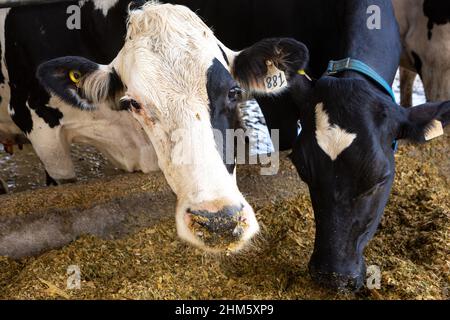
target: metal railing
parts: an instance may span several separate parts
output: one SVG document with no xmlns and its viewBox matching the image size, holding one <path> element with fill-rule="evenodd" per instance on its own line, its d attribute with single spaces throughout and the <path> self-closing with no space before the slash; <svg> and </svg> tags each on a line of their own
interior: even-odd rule
<svg viewBox="0 0 450 320">
<path fill-rule="evenodd" d="M 0 8 L 7 8 L 23 6 L 32 5 L 37 5 L 55 3 L 61 3 L 65 2 L 68 3 L 72 2 L 76 2 L 76 0 L 0 0 Z"/>
</svg>

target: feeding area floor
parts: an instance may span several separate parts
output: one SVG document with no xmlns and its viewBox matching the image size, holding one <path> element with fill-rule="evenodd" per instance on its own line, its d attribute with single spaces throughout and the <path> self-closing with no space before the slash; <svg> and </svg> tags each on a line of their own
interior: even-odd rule
<svg viewBox="0 0 450 320">
<path fill-rule="evenodd" d="M 296 177 L 296 172 L 287 159 L 282 159 L 282 170 L 287 171 L 291 177 L 278 182 L 288 190 L 296 190 L 294 195 L 273 194 L 270 200 L 261 206 L 258 196 L 248 195 L 262 227 L 261 233 L 250 246 L 238 254 L 217 256 L 204 253 L 180 241 L 176 234 L 174 217 L 167 217 L 154 226 L 115 240 L 107 240 L 89 236 L 82 237 L 61 249 L 48 252 L 35 257 L 15 260 L 0 257 L 0 299 L 449 299 L 450 269 L 450 195 L 449 191 L 450 165 L 448 158 L 450 137 L 447 129 L 446 135 L 424 146 L 402 145 L 397 155 L 397 174 L 392 194 L 379 230 L 366 251 L 367 265 L 377 265 L 382 271 L 381 290 L 365 289 L 357 293 L 348 294 L 331 292 L 315 285 L 308 274 L 307 265 L 313 248 L 314 234 L 314 221 L 307 188 Z M 76 264 L 81 273 L 81 289 L 67 289 L 68 267 Z M 243 166 L 238 172 L 239 177 L 254 174 L 254 170 Z M 248 190 L 252 186 L 240 184 L 241 189 Z M 256 192 L 263 190 L 265 186 L 258 186 Z"/>
</svg>

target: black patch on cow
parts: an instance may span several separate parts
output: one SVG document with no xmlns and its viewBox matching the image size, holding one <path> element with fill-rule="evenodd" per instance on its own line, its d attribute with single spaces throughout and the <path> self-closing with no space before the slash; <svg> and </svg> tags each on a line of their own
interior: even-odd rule
<svg viewBox="0 0 450 320">
<path fill-rule="evenodd" d="M 428 39 L 431 40 L 432 36 L 432 31 L 435 25 L 442 25 L 450 23 L 450 1 L 446 0 L 425 0 L 423 6 L 424 15 L 429 19 L 427 24 L 428 30 Z"/>
<path fill-rule="evenodd" d="M 46 180 L 46 185 L 49 186 L 58 186 L 58 183 L 51 177 L 47 171 L 48 170 L 45 170 Z"/>
<path fill-rule="evenodd" d="M 89 101 L 83 94 L 83 90 L 78 88 L 71 80 L 69 74 L 71 70 L 76 70 L 80 72 L 82 77 L 88 77 L 90 74 L 99 70 L 99 65 L 87 59 L 80 57 L 62 57 L 44 63 L 39 66 L 36 75 L 43 86 L 51 93 L 55 94 L 67 103 L 81 109 L 94 109 L 92 101 Z M 108 89 L 108 98 L 114 98 L 116 93 L 124 88 L 124 86 L 116 70 L 113 68 L 109 74 Z"/>
<path fill-rule="evenodd" d="M 62 112 L 58 109 L 53 108 L 47 105 L 50 98 L 47 92 L 39 86 L 36 86 L 31 92 L 30 96 L 28 100 L 28 104 L 29 108 L 33 109 L 39 117 L 43 119 L 47 125 L 51 128 L 53 128 L 60 125 L 60 121 L 63 117 Z"/>
<path fill-rule="evenodd" d="M 21 107 L 19 108 L 13 107 L 14 115 L 11 117 L 14 122 L 25 134 L 29 134 L 32 130 L 33 128 L 33 124 L 31 116 L 31 113 L 29 109 L 25 107 Z"/>
<path fill-rule="evenodd" d="M 33 128 L 33 123 L 30 110 L 26 105 L 26 101 L 27 97 L 26 92 L 21 88 L 16 87 L 12 86 L 11 89 L 11 95 L 10 106 L 13 111 L 13 115 L 11 117 L 13 121 L 25 134 L 29 134 Z"/>
<path fill-rule="evenodd" d="M 220 51 L 221 49 L 221 52 L 224 58 L 226 63 L 227 63 L 228 67 L 230 65 L 229 60 L 225 52 L 221 46 L 219 45 L 218 44 Z"/>
<path fill-rule="evenodd" d="M 109 82 L 109 94 L 108 92 L 109 97 L 114 97 L 116 93 L 124 90 L 124 85 L 119 75 L 116 71 L 115 68 L 112 68 L 112 72 L 110 73 Z"/>
<path fill-rule="evenodd" d="M 422 71 L 423 63 L 421 59 L 417 53 L 413 51 L 411 51 L 411 55 L 413 56 L 414 64 L 414 66 L 417 72 L 421 77 L 422 75 Z"/>
<path fill-rule="evenodd" d="M 40 117 L 48 124 L 50 128 L 53 128 L 60 125 L 60 121 L 63 117 L 63 115 L 61 111 L 57 109 L 47 106 L 41 106 L 35 110 L 37 115 Z"/>
<path fill-rule="evenodd" d="M 99 69 L 99 65 L 87 59 L 80 57 L 64 57 L 51 60 L 42 64 L 38 67 L 36 75 L 43 86 L 51 93 L 55 94 L 65 102 L 81 109 L 86 109 L 86 104 L 90 104 L 90 101 L 82 100 L 81 98 L 79 90 L 75 84 L 70 79 L 69 74 L 71 70 L 77 70 L 81 73 L 82 77 L 86 76 L 98 70 Z"/>
<path fill-rule="evenodd" d="M 229 95 L 230 90 L 236 87 L 237 84 L 228 71 L 216 57 L 207 72 L 207 91 L 209 100 L 211 123 L 213 128 L 220 131 L 224 140 L 223 149 L 218 151 L 224 156 L 224 162 L 230 174 L 234 172 L 234 159 L 226 159 L 226 150 L 230 150 L 227 145 L 230 144 L 230 147 L 234 149 L 234 141 L 225 141 L 227 129 L 236 129 L 241 127 L 240 122 L 240 118 L 238 110 L 238 101 L 230 100 Z"/>
</svg>

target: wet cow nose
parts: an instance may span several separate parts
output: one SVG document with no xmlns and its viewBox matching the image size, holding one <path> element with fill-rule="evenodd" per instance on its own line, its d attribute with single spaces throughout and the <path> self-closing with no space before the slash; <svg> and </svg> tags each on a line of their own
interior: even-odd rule
<svg viewBox="0 0 450 320">
<path fill-rule="evenodd" d="M 238 206 L 227 206 L 217 212 L 212 212 L 204 210 L 197 210 L 187 209 L 187 221 L 190 229 L 196 237 L 198 237 L 205 245 L 213 247 L 226 247 L 240 240 L 244 234 L 247 227 L 246 219 L 243 211 L 244 205 Z"/>
</svg>

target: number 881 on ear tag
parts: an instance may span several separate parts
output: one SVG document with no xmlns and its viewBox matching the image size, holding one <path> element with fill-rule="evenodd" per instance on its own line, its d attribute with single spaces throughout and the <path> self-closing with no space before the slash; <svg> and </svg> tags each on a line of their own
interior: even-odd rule
<svg viewBox="0 0 450 320">
<path fill-rule="evenodd" d="M 280 70 L 274 65 L 272 61 L 266 61 L 267 69 L 267 74 L 264 80 L 265 89 L 267 93 L 272 93 L 280 91 L 288 85 L 287 79 L 284 71 Z"/>
</svg>

